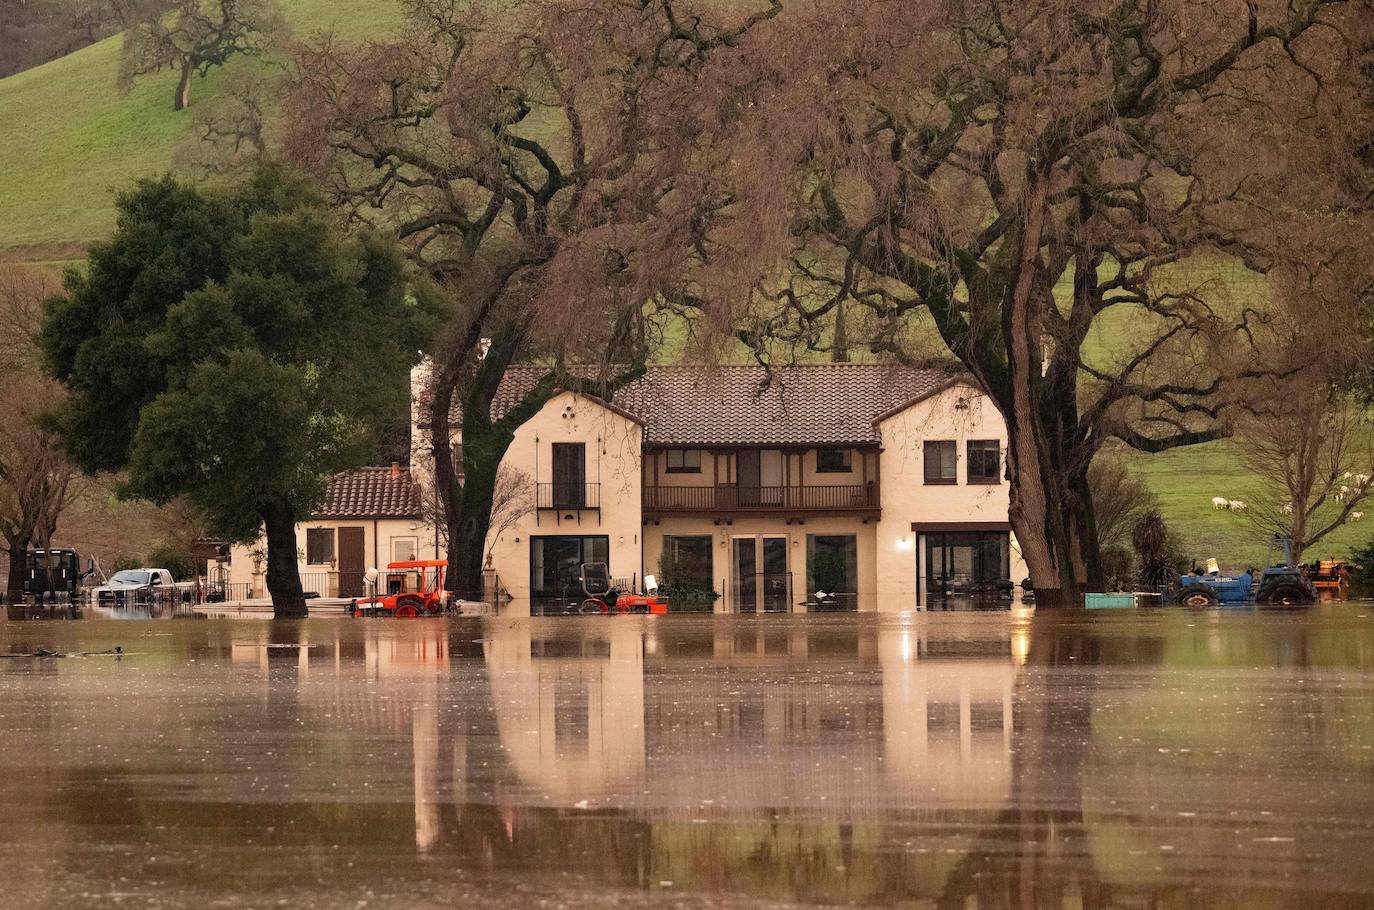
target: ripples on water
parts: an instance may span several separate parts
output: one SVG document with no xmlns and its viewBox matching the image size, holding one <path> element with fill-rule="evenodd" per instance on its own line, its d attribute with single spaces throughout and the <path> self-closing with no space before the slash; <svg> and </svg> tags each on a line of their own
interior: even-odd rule
<svg viewBox="0 0 1374 910">
<path fill-rule="evenodd" d="M 497 907 L 814 904 L 976 907 L 1350 907 L 1374 905 L 1374 604 L 1341 604 L 1290 612 L 1106 611 L 1096 614 L 696 617 L 614 617 L 454 620 L 0 622 L 0 653 L 125 651 L 122 656 L 0 658 L 0 874 L 7 907 L 90 905 L 448 906 L 470 900 Z"/>
</svg>

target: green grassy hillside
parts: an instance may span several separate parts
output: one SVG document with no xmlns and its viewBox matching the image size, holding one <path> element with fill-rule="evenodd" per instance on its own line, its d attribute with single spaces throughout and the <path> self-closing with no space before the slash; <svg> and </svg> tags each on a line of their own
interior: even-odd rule
<svg viewBox="0 0 1374 910">
<path fill-rule="evenodd" d="M 0 80 L 0 200 L 0 259 L 36 261 L 71 258 L 87 243 L 112 228 L 112 193 L 136 178 L 168 170 L 176 148 L 191 136 L 191 112 L 174 112 L 170 105 L 176 77 L 168 71 L 145 77 L 125 96 L 114 88 L 122 38 L 116 36 L 37 68 Z M 392 0 L 283 0 L 282 5 L 297 38 L 326 30 L 351 39 L 385 31 L 397 23 L 398 11 Z M 213 99 L 226 74 L 216 70 L 192 87 L 192 107 Z M 242 59 L 232 66 L 260 65 Z"/>
<path fill-rule="evenodd" d="M 170 71 L 143 78 L 132 92 L 123 96 L 114 89 L 121 39 L 117 36 L 37 68 L 0 81 L 0 260 L 58 263 L 79 258 L 85 244 L 108 233 L 113 224 L 112 193 L 140 177 L 170 169 L 176 149 L 192 137 L 191 113 L 173 113 L 170 102 L 175 80 Z M 1159 497 L 1167 520 L 1179 532 L 1190 555 L 1218 557 L 1225 565 L 1240 566 L 1263 558 L 1263 537 L 1239 516 L 1211 510 L 1211 497 L 1253 498 L 1253 483 L 1228 444 L 1216 444 L 1154 456 L 1131 456 L 1130 466 L 1143 474 Z M 384 34 L 399 22 L 395 0 L 281 0 L 296 38 L 331 30 L 346 40 Z M 1236 299 L 1252 299 L 1266 293 L 1261 280 L 1232 263 L 1190 263 L 1183 284 L 1219 283 Z M 1124 314 L 1094 327 L 1095 356 L 1105 361 L 1128 346 L 1132 320 Z M 1374 519 L 1367 527 L 1353 524 L 1310 555 L 1343 555 L 1374 533 Z M 192 86 L 192 108 L 213 100 L 228 74 L 219 70 Z M 260 62 L 239 60 L 231 66 L 261 66 Z"/>
</svg>

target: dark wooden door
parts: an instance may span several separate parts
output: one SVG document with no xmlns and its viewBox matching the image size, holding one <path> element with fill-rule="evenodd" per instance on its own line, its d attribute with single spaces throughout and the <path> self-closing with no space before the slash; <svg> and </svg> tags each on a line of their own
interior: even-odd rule
<svg viewBox="0 0 1374 910">
<path fill-rule="evenodd" d="M 364 595 L 365 567 L 365 528 L 360 526 L 338 528 L 338 541 L 339 597 L 358 597 Z"/>
<path fill-rule="evenodd" d="M 552 447 L 553 463 L 553 503 L 556 508 L 581 508 L 585 503 L 585 443 L 554 443 Z"/>
</svg>

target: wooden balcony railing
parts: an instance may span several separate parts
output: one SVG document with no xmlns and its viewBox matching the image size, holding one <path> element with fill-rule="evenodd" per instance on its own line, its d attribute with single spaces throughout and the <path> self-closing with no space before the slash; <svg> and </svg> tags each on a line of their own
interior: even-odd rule
<svg viewBox="0 0 1374 910">
<path fill-rule="evenodd" d="M 842 512 L 877 511 L 880 507 L 877 485 L 871 483 L 843 485 L 746 486 L 733 485 L 699 486 L 645 486 L 644 491 L 644 511 L 649 512 L 754 512 L 787 511 Z"/>
</svg>

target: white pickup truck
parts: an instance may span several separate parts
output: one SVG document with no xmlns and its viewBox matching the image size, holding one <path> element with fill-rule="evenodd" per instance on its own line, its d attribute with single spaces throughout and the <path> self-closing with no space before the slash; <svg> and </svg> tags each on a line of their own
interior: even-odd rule
<svg viewBox="0 0 1374 910">
<path fill-rule="evenodd" d="M 105 584 L 93 589 L 92 598 L 97 606 L 102 605 L 115 606 L 151 603 L 156 600 L 174 599 L 179 595 L 189 594 L 194 586 L 190 583 L 176 583 L 168 570 L 160 568 L 140 568 L 117 571 Z"/>
</svg>

